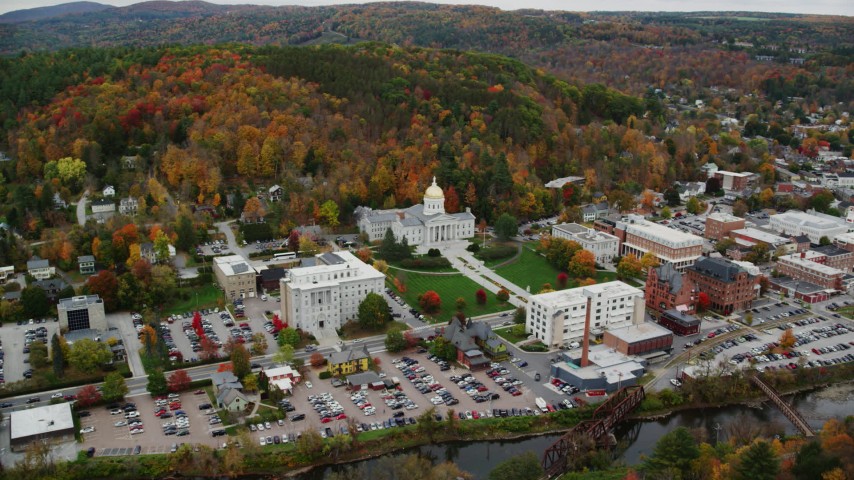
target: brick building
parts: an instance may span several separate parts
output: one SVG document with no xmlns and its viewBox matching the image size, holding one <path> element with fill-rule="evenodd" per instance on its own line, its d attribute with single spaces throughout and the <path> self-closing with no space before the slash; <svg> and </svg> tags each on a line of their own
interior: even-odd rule
<svg viewBox="0 0 854 480">
<path fill-rule="evenodd" d="M 826 245 L 813 248 L 812 251 L 822 254 L 826 257 L 821 263 L 841 270 L 844 272 L 851 272 L 854 267 L 854 251 L 850 251 L 833 245 Z"/>
<path fill-rule="evenodd" d="M 749 273 L 742 267 L 726 259 L 702 257 L 693 265 L 686 269 L 687 276 L 695 285 L 699 295 L 704 293 L 709 296 L 711 310 L 727 315 L 749 308 L 759 292 L 759 277 Z"/>
<path fill-rule="evenodd" d="M 643 355 L 660 351 L 667 351 L 672 348 L 673 338 L 672 332 L 654 323 L 643 323 L 605 331 L 603 338 L 603 343 L 608 346 L 625 355 Z"/>
<path fill-rule="evenodd" d="M 731 231 L 745 228 L 745 219 L 724 213 L 715 212 L 709 215 L 706 220 L 704 237 L 715 240 L 719 240 L 729 235 Z"/>
<path fill-rule="evenodd" d="M 674 333 L 682 336 L 693 335 L 699 333 L 701 324 L 700 319 L 695 316 L 687 314 L 677 310 L 673 309 L 664 312 L 659 319 L 659 324 L 670 330 Z"/>
<path fill-rule="evenodd" d="M 745 189 L 749 184 L 752 174 L 744 172 L 735 172 L 719 170 L 714 172 L 713 176 L 721 181 L 721 185 L 722 189 L 728 192 L 731 191 L 740 191 Z"/>
<path fill-rule="evenodd" d="M 645 287 L 645 297 L 646 307 L 654 317 L 658 317 L 667 310 L 678 308 L 686 313 L 693 314 L 695 307 L 695 288 L 693 282 L 685 275 L 676 270 L 672 264 L 665 264 L 655 268 L 650 268 Z"/>
<path fill-rule="evenodd" d="M 776 269 L 779 274 L 787 276 L 799 281 L 808 282 L 828 289 L 843 290 L 842 280 L 846 273 L 841 270 L 825 264 L 827 257 L 820 253 L 813 251 L 808 251 L 797 254 L 792 254 L 779 257 Z"/>
<path fill-rule="evenodd" d="M 621 241 L 620 250 L 622 255 L 633 254 L 640 259 L 646 252 L 651 252 L 664 264 L 671 263 L 677 270 L 682 271 L 694 262 L 702 253 L 703 239 L 695 235 L 686 233 L 652 222 L 645 220 L 642 216 L 630 214 L 623 220 L 616 223 L 614 233 Z"/>
</svg>

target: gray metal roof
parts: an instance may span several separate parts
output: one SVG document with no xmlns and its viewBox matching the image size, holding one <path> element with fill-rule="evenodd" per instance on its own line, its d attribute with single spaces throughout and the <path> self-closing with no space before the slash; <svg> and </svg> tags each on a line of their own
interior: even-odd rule
<svg viewBox="0 0 854 480">
<path fill-rule="evenodd" d="M 324 264 L 329 265 L 337 265 L 346 263 L 346 261 L 339 256 L 334 253 L 328 252 L 320 255 L 319 258 Z"/>
<path fill-rule="evenodd" d="M 735 280 L 737 275 L 743 271 L 742 267 L 728 260 L 720 258 L 700 257 L 694 265 L 688 267 L 689 270 L 692 270 L 704 276 L 715 278 L 729 284 Z"/>
</svg>

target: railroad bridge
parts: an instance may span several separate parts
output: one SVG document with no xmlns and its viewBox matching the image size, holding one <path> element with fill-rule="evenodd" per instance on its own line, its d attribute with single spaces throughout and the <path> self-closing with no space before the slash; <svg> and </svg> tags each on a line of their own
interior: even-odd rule
<svg viewBox="0 0 854 480">
<path fill-rule="evenodd" d="M 783 399 L 775 389 L 760 379 L 757 375 L 753 375 L 750 380 L 761 389 L 772 402 L 783 414 L 789 420 L 802 432 L 805 437 L 814 437 L 815 433 L 810 426 L 797 410 Z"/>
<path fill-rule="evenodd" d="M 557 476 L 566 470 L 567 462 L 567 457 L 584 446 L 592 443 L 598 445 L 604 444 L 609 432 L 643 401 L 645 394 L 642 386 L 631 386 L 620 389 L 594 411 L 592 418 L 581 422 L 567 432 L 544 452 L 542 462 L 543 468 L 548 478 Z"/>
</svg>

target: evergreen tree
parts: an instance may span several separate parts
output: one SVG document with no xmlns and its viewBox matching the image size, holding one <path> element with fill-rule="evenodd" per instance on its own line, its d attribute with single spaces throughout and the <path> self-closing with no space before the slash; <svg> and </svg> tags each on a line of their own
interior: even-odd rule
<svg viewBox="0 0 854 480">
<path fill-rule="evenodd" d="M 64 372 L 65 364 L 65 360 L 60 338 L 55 332 L 51 339 L 51 358 L 52 356 L 54 374 L 58 377 L 62 377 Z"/>
<path fill-rule="evenodd" d="M 168 389 L 167 381 L 165 375 L 161 369 L 156 369 L 148 375 L 147 391 L 154 396 L 164 395 L 167 393 Z"/>
<path fill-rule="evenodd" d="M 735 467 L 735 478 L 738 480 L 774 480 L 779 472 L 780 468 L 779 462 L 776 454 L 769 443 L 765 441 L 757 441 L 741 454 L 739 461 Z"/>
<path fill-rule="evenodd" d="M 692 461 L 699 457 L 699 449 L 694 439 L 686 428 L 680 427 L 661 437 L 657 443 L 652 455 L 643 462 L 641 469 L 648 473 L 655 475 L 680 475 L 684 477 L 691 469 Z"/>
</svg>

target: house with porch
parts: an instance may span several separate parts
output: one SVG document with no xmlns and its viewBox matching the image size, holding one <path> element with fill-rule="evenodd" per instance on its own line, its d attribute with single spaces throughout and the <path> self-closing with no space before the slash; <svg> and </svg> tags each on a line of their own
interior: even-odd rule
<svg viewBox="0 0 854 480">
<path fill-rule="evenodd" d="M 485 322 L 475 322 L 469 319 L 465 324 L 456 318 L 444 329 L 443 337 L 457 349 L 457 361 L 471 369 L 485 368 L 492 361 L 501 361 L 507 359 L 509 355 L 507 347 Z"/>
<path fill-rule="evenodd" d="M 78 265 L 80 274 L 85 275 L 93 274 L 95 271 L 95 257 L 92 255 L 84 255 L 82 256 L 78 256 Z"/>
<path fill-rule="evenodd" d="M 363 372 L 370 369 L 370 360 L 371 358 L 366 345 L 357 348 L 351 347 L 338 352 L 334 352 L 328 356 L 328 360 L 327 369 L 331 375 L 335 376 L 342 375 L 349 375 L 353 373 Z"/>
</svg>

